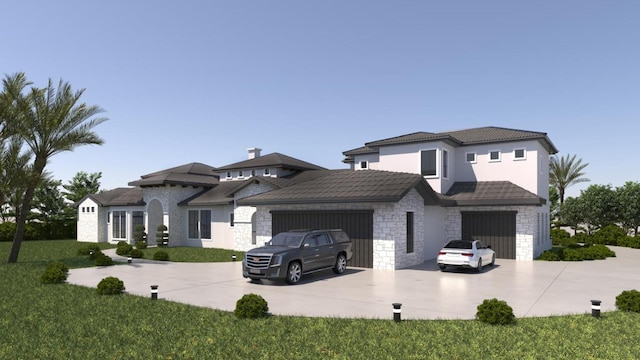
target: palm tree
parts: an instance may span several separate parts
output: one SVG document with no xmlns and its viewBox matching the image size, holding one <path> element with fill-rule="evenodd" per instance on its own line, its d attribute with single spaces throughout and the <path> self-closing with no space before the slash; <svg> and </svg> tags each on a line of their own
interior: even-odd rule
<svg viewBox="0 0 640 360">
<path fill-rule="evenodd" d="M 560 201 L 560 205 L 564 203 L 565 191 L 569 186 L 580 183 L 591 181 L 584 177 L 584 168 L 590 164 L 587 163 L 583 164 L 581 159 L 576 159 L 576 155 L 567 154 L 566 156 L 559 159 L 555 156 L 552 156 L 550 160 L 550 184 L 557 189 Z"/>
<path fill-rule="evenodd" d="M 100 107 L 78 102 L 85 89 L 73 92 L 69 84 L 60 80 L 57 89 L 49 78 L 48 87 L 40 89 L 33 87 L 23 95 L 24 86 L 20 89 L 13 89 L 11 93 L 14 106 L 12 110 L 20 121 L 14 124 L 16 133 L 30 150 L 34 158 L 30 173 L 25 182 L 26 188 L 16 220 L 16 232 L 8 260 L 9 264 L 16 262 L 24 235 L 26 220 L 31 208 L 31 203 L 36 188 L 40 182 L 47 163 L 52 156 L 65 151 L 73 151 L 77 146 L 94 144 L 99 145 L 104 141 L 91 130 L 108 119 L 101 117 L 93 117 L 104 111 Z M 8 77 L 5 82 L 14 82 L 14 78 L 26 78 L 22 72 Z"/>
</svg>

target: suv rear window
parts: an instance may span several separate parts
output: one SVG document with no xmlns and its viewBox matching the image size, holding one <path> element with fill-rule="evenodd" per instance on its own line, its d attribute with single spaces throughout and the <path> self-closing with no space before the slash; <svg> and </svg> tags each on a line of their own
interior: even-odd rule
<svg viewBox="0 0 640 360">
<path fill-rule="evenodd" d="M 331 231 L 331 234 L 335 241 L 338 242 L 348 242 L 350 241 L 348 235 L 343 231 Z"/>
</svg>

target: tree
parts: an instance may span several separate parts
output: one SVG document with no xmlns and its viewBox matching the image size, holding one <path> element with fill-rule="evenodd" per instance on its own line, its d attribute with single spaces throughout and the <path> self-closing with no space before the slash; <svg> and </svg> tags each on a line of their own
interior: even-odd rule
<svg viewBox="0 0 640 360">
<path fill-rule="evenodd" d="M 629 230 L 633 229 L 634 235 L 638 235 L 638 229 L 640 226 L 640 183 L 636 182 L 628 181 L 621 187 L 616 188 L 616 192 L 620 206 L 619 216 L 620 214 L 620 222 L 624 230 L 628 232 Z"/>
<path fill-rule="evenodd" d="M 87 195 L 91 194 L 95 194 L 99 192 L 100 184 L 101 172 L 87 174 L 85 171 L 80 171 L 71 179 L 67 185 L 62 185 L 65 190 L 64 194 L 67 199 L 72 202 L 75 203 L 79 201 Z"/>
<path fill-rule="evenodd" d="M 42 175 L 50 158 L 59 153 L 66 151 L 73 151 L 77 146 L 93 144 L 101 145 L 104 141 L 91 130 L 95 127 L 108 119 L 95 116 L 103 111 L 100 107 L 79 102 L 85 89 L 73 92 L 70 84 L 61 80 L 56 88 L 50 78 L 47 87 L 43 88 L 32 87 L 23 94 L 27 85 L 26 77 L 22 72 L 6 77 L 4 83 L 23 85 L 21 89 L 13 87 L 4 89 L 5 96 L 9 96 L 12 106 L 8 111 L 10 118 L 14 120 L 11 125 L 16 135 L 20 137 L 31 151 L 34 158 L 26 182 L 26 188 L 16 221 L 16 231 L 7 262 L 16 263 L 25 231 L 25 225 L 30 209 L 35 190 L 41 180 Z"/>
<path fill-rule="evenodd" d="M 20 140 L 15 137 L 8 141 L 6 145 L 0 142 L 0 217 L 5 221 L 10 217 L 15 217 L 16 209 L 19 208 L 22 197 L 25 191 L 25 180 L 30 169 L 28 164 L 31 157 L 30 153 L 22 151 L 22 144 Z M 9 209 L 10 213 L 4 211 Z"/>
<path fill-rule="evenodd" d="M 61 185 L 61 181 L 52 179 L 48 176 L 43 176 L 41 183 L 36 189 L 34 193 L 34 197 L 32 201 L 32 209 L 37 210 L 36 214 L 34 214 L 34 217 L 44 222 L 51 220 L 62 220 L 65 216 L 67 206 L 59 189 Z"/>
<path fill-rule="evenodd" d="M 580 198 L 568 197 L 564 203 L 560 205 L 559 215 L 562 223 L 568 225 L 576 231 L 580 228 L 580 224 L 584 223 L 584 203 Z"/>
<path fill-rule="evenodd" d="M 588 165 L 588 163 L 583 164 L 581 159 L 576 159 L 576 155 L 571 156 L 568 154 L 558 160 L 557 156 L 552 156 L 550 160 L 550 184 L 557 189 L 560 200 L 560 204 L 564 203 L 565 192 L 568 187 L 579 183 L 591 181 L 583 176 L 586 175 L 582 172 Z"/>
<path fill-rule="evenodd" d="M 560 208 L 559 200 L 559 196 L 555 187 L 551 186 L 549 186 L 549 193 L 550 217 L 552 221 L 554 221 L 558 220 Z"/>
<path fill-rule="evenodd" d="M 620 205 L 615 192 L 610 185 L 592 185 L 581 192 L 580 199 L 585 205 L 582 210 L 584 222 L 588 225 L 589 234 L 607 225 L 614 224 L 618 221 Z"/>
</svg>

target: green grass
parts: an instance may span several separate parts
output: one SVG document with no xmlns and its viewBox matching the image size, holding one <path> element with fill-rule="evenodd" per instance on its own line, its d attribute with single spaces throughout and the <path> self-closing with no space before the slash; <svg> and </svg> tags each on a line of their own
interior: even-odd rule
<svg viewBox="0 0 640 360">
<path fill-rule="evenodd" d="M 605 312 L 599 320 L 587 315 L 517 319 L 516 325 L 493 326 L 475 321 L 404 321 L 398 324 L 390 320 L 374 320 L 275 316 L 254 320 L 238 319 L 231 313 L 131 295 L 100 296 L 95 289 L 69 285 L 42 285 L 38 281 L 48 262 L 59 260 L 71 265 L 82 265 L 82 261 L 76 260 L 74 245 L 67 241 L 53 242 L 24 242 L 18 264 L 0 264 L 0 359 L 441 359 L 493 358 L 499 359 L 640 359 L 640 313 Z M 6 259 L 11 243 L 0 243 L 0 256 Z"/>
<path fill-rule="evenodd" d="M 240 262 L 244 256 L 244 252 L 222 249 L 221 249 L 186 247 L 160 247 L 158 248 L 150 248 L 144 249 L 144 258 L 148 259 L 152 259 L 155 252 L 160 250 L 165 251 L 169 254 L 170 261 L 175 262 L 230 262 L 234 253 Z"/>
</svg>

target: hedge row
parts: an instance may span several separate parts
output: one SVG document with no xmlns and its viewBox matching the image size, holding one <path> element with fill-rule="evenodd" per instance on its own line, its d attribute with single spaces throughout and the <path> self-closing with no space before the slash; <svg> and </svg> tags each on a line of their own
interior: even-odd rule
<svg viewBox="0 0 640 360">
<path fill-rule="evenodd" d="M 48 223 L 32 222 L 25 223 L 25 231 L 24 240 L 50 240 L 75 239 L 77 234 L 76 221 L 53 221 Z M 16 224 L 13 222 L 2 222 L 0 225 L 0 241 L 13 241 L 16 230 Z"/>
</svg>

